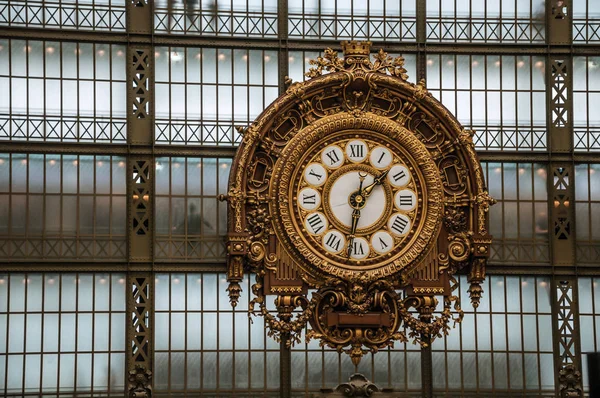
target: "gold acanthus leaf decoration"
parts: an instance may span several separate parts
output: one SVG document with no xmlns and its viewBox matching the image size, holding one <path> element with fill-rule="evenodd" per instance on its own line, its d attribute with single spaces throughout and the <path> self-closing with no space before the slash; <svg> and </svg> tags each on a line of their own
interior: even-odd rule
<svg viewBox="0 0 600 398">
<path fill-rule="evenodd" d="M 407 71 L 404 66 L 406 60 L 401 56 L 393 57 L 381 49 L 374 57 L 374 63 L 368 58 L 356 58 L 351 55 L 342 58 L 338 57 L 338 52 L 331 49 L 332 48 L 326 48 L 324 56 L 318 56 L 316 60 L 309 60 L 309 64 L 315 66 L 305 73 L 305 76 L 311 78 L 322 76 L 326 72 L 334 72 L 359 70 L 363 72 L 377 72 L 397 77 L 404 81 L 408 81 L 408 76 Z"/>
<path fill-rule="evenodd" d="M 311 78 L 317 77 L 323 75 L 323 71 L 332 72 L 336 72 L 344 70 L 344 60 L 338 57 L 338 52 L 331 49 L 332 48 L 327 48 L 323 57 L 319 56 L 316 60 L 309 60 L 309 64 L 317 67 L 315 68 L 310 68 L 308 72 L 305 73 L 305 76 Z"/>
<path fill-rule="evenodd" d="M 475 203 L 479 205 L 485 212 L 488 212 L 490 207 L 496 204 L 497 200 L 490 196 L 488 192 L 487 191 L 483 191 L 475 196 L 473 199 Z"/>
<path fill-rule="evenodd" d="M 403 57 L 399 56 L 394 58 L 386 53 L 381 48 L 375 56 L 375 61 L 373 64 L 373 71 L 385 73 L 388 72 L 393 76 L 397 77 L 405 81 L 408 80 L 407 70 L 404 68 L 405 60 Z"/>
</svg>

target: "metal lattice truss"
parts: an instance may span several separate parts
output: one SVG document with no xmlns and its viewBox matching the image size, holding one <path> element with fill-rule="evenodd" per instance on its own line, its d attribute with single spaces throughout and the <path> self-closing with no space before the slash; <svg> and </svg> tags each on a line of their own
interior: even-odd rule
<svg viewBox="0 0 600 398">
<path fill-rule="evenodd" d="M 65 4 L 59 1 L 8 1 L 0 5 L 0 25 L 55 28 L 59 27 L 65 29 L 80 29 L 124 31 L 125 27 L 126 12 L 124 6 L 109 5 L 76 4 Z"/>
<path fill-rule="evenodd" d="M 498 21 L 473 18 L 449 20 L 441 17 L 439 20 L 431 21 L 427 21 L 427 40 L 454 41 L 481 42 L 500 42 L 507 43 L 514 42 L 543 43 L 545 40 L 545 26 L 543 21 L 520 20 Z"/>
</svg>

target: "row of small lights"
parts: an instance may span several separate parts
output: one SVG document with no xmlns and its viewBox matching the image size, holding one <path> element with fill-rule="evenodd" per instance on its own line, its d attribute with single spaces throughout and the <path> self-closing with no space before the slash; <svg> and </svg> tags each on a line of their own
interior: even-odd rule
<svg viewBox="0 0 600 398">
<path fill-rule="evenodd" d="M 182 52 L 177 51 L 173 51 L 170 53 L 170 57 L 173 62 L 179 62 L 183 60 L 184 56 Z M 227 55 L 223 53 L 219 53 L 217 57 L 219 61 L 223 61 L 227 59 Z M 271 56 L 266 54 L 263 58 L 265 62 L 271 62 Z M 196 59 L 203 59 L 202 53 L 197 53 L 195 56 Z M 248 61 L 248 56 L 249 55 L 245 54 L 241 56 L 243 61 Z M 160 58 L 161 52 L 155 51 L 155 58 Z M 291 60 L 294 57 L 290 57 Z"/>
<path fill-rule="evenodd" d="M 157 161 L 155 165 L 157 170 L 163 170 L 163 165 Z M 53 159 L 48 161 L 49 165 L 53 166 L 57 164 L 56 160 Z M 102 167 L 105 163 L 103 161 L 99 161 L 95 163 L 98 167 Z M 120 167 L 125 167 L 125 162 L 119 160 L 118 165 Z M 182 163 L 176 163 L 172 163 L 174 168 L 179 168 Z M 226 163 L 221 163 L 221 168 L 226 169 L 229 165 Z M 25 165 L 28 163 L 27 159 L 22 159 L 21 164 Z M 73 160 L 72 163 L 74 166 L 78 166 L 78 160 Z M 5 165 L 5 160 L 0 158 L 0 165 Z M 202 167 L 202 163 L 197 163 L 197 167 L 200 168 Z"/>
<path fill-rule="evenodd" d="M 163 165 L 159 162 L 155 162 L 156 170 L 158 170 L 159 171 L 163 169 Z M 179 163 L 173 162 L 172 165 L 174 168 L 178 168 L 181 167 L 182 163 Z M 221 163 L 220 167 L 224 169 L 228 168 L 230 166 L 226 163 Z M 201 168 L 202 168 L 202 163 L 197 163 L 196 167 Z"/>
<path fill-rule="evenodd" d="M 48 161 L 49 165 L 53 166 L 57 164 L 56 160 L 53 159 Z M 95 163 L 98 167 L 102 167 L 105 163 L 103 161 L 99 161 Z M 120 167 L 124 167 L 126 162 L 120 161 L 119 160 L 118 165 Z M 21 159 L 21 164 L 25 165 L 28 163 L 27 159 Z M 71 165 L 77 166 L 78 164 L 78 160 L 73 160 Z M 4 165 L 5 164 L 5 160 L 4 159 L 0 159 L 0 165 Z"/>
<path fill-rule="evenodd" d="M 52 46 L 47 46 L 45 49 L 46 53 L 51 55 L 55 53 L 56 49 Z M 106 55 L 107 51 L 103 49 L 96 50 L 96 54 L 101 57 L 105 55 Z M 23 52 L 27 52 L 29 53 L 33 50 L 32 46 L 26 46 L 23 48 Z M 83 54 L 83 50 L 81 48 L 77 48 L 74 50 L 74 54 L 79 55 Z M 117 56 L 124 56 L 124 53 L 125 54 L 123 50 L 119 50 L 115 52 Z M 4 51 L 4 46 L 0 44 L 0 51 Z"/>
<path fill-rule="evenodd" d="M 546 169 L 542 168 L 538 168 L 536 172 L 538 176 L 543 177 L 545 178 L 547 174 Z M 502 172 L 502 168 L 498 167 L 497 166 L 494 170 L 495 174 L 499 174 Z M 527 171 L 523 168 L 519 168 L 519 174 L 522 175 Z M 595 169 L 591 168 L 589 168 L 588 172 L 592 175 L 595 173 Z"/>
<path fill-rule="evenodd" d="M 55 284 L 56 280 L 53 278 L 49 278 L 45 281 L 50 285 L 51 285 Z M 21 282 L 24 284 L 30 284 L 31 282 L 31 278 L 24 278 Z M 103 277 L 102 277 L 97 281 L 101 284 L 105 284 L 107 283 L 107 279 Z M 4 284 L 7 280 L 7 278 L 1 277 L 0 278 L 0 285 Z M 78 284 L 81 282 L 81 278 L 75 278 L 72 283 Z M 124 284 L 126 279 L 122 278 L 121 277 L 118 281 L 119 284 Z"/>
<path fill-rule="evenodd" d="M 178 62 L 183 60 L 183 54 L 177 51 L 171 51 L 171 61 Z M 600 64 L 595 61 L 588 61 L 588 66 L 592 68 L 597 68 Z M 55 48 L 51 46 L 46 46 L 46 53 L 51 54 L 55 53 Z M 538 61 L 534 64 L 536 68 L 542 69 L 544 65 L 544 61 Z M 101 57 L 106 54 L 106 50 L 100 49 L 96 51 L 97 55 Z M 219 53 L 217 58 L 221 61 L 226 60 L 227 56 L 223 53 Z M 433 66 L 436 62 L 432 59 L 427 59 L 427 66 Z M 517 67 L 521 68 L 526 65 L 524 61 L 521 60 L 517 62 Z M 33 47 L 27 46 L 23 48 L 23 52 L 31 52 Z M 81 55 L 83 52 L 79 47 L 73 51 L 77 55 Z M 271 55 L 264 55 L 264 62 L 270 62 L 271 58 Z M 475 60 L 471 62 L 473 67 L 479 67 L 479 61 Z M 116 53 L 117 56 L 124 56 L 124 51 L 119 49 Z M 202 52 L 195 55 L 195 59 L 202 59 L 203 57 Z M 451 66 L 454 64 L 454 60 L 447 60 L 446 65 Z M 295 62 L 295 58 L 290 55 L 289 60 L 290 64 Z M 497 67 L 501 66 L 501 61 L 498 60 L 493 63 Z M 161 56 L 161 52 L 155 51 L 155 57 L 158 58 Z M 241 60 L 248 61 L 248 55 L 244 54 Z M 0 45 L 0 51 L 4 50 L 4 46 Z M 310 58 L 305 58 L 305 62 L 309 62 Z"/>
<path fill-rule="evenodd" d="M 541 168 L 536 171 L 540 177 L 546 177 L 546 169 Z M 163 166 L 160 162 L 156 162 L 155 165 L 157 170 L 162 170 Z M 173 162 L 171 163 L 174 168 L 178 168 L 181 167 L 182 163 Z M 500 174 L 503 168 L 497 167 L 493 169 L 496 174 Z M 48 161 L 49 165 L 53 166 L 58 162 L 53 159 Z M 102 167 L 105 163 L 103 161 L 99 161 L 95 163 L 98 167 Z M 226 163 L 221 163 L 220 167 L 224 169 L 228 168 L 230 166 Z M 120 167 L 125 167 L 125 162 L 119 160 L 118 165 Z M 522 175 L 527 171 L 523 168 L 519 168 L 519 174 Z M 595 174 L 595 169 L 589 167 L 589 174 Z M 28 163 L 27 159 L 22 159 L 21 164 L 25 165 Z M 72 163 L 74 166 L 78 166 L 78 161 L 73 159 Z M 4 165 L 6 163 L 4 159 L 0 159 L 0 165 Z M 196 167 L 200 168 L 202 167 L 202 163 L 197 163 Z"/>
<path fill-rule="evenodd" d="M 543 68 L 545 62 L 541 61 L 536 61 L 534 65 L 535 67 L 539 69 Z M 525 61 L 521 60 L 520 59 L 517 63 L 517 67 L 521 68 L 525 65 Z M 427 61 L 427 65 L 429 66 L 433 66 L 436 62 L 432 59 L 428 59 Z M 470 64 L 474 67 L 478 67 L 480 63 L 478 60 L 475 60 Z M 500 67 L 502 61 L 498 60 L 494 62 L 495 67 Z M 449 59 L 446 63 L 446 65 L 450 66 L 454 65 L 454 61 Z"/>
</svg>

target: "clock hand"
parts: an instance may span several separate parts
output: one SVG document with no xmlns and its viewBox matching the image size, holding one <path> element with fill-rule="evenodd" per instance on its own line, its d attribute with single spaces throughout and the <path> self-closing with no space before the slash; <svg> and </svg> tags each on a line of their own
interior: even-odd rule
<svg viewBox="0 0 600 398">
<path fill-rule="evenodd" d="M 352 215 L 352 222 L 351 231 L 347 238 L 348 242 L 347 251 L 347 256 L 350 257 L 352 251 L 352 247 L 353 241 L 355 237 L 355 233 L 357 228 L 358 223 L 361 213 L 360 209 L 354 209 Z"/>
<path fill-rule="evenodd" d="M 347 245 L 347 256 L 350 257 L 352 249 L 352 245 L 357 227 L 361 214 L 360 209 L 364 206 L 364 202 L 362 194 L 363 188 L 362 190 L 363 183 L 367 175 L 359 172 L 360 185 L 358 191 L 351 194 L 349 202 L 353 208 L 351 230 L 350 234 L 347 237 L 348 244 Z"/>
<path fill-rule="evenodd" d="M 365 199 L 369 196 L 370 196 L 375 186 L 383 184 L 385 178 L 389 172 L 389 169 L 380 174 L 379 176 L 375 178 L 373 183 L 363 189 L 361 193 L 365 198 Z"/>
</svg>

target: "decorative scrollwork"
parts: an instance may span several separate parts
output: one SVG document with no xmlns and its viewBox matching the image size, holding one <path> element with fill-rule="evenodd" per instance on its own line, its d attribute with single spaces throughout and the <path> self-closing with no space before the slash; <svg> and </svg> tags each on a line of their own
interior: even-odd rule
<svg viewBox="0 0 600 398">
<path fill-rule="evenodd" d="M 377 386 L 367 379 L 363 374 L 356 373 L 351 375 L 347 383 L 343 383 L 339 385 L 335 388 L 334 392 L 342 394 L 345 397 L 371 397 L 373 393 L 381 391 Z"/>
<path fill-rule="evenodd" d="M 454 326 L 462 321 L 464 314 L 460 306 L 460 300 L 457 296 L 451 295 L 444 298 L 444 306 L 440 315 L 435 318 L 432 314 L 437 305 L 437 299 L 434 297 L 409 297 L 401 301 L 399 307 L 399 314 L 404 322 L 404 324 L 410 331 L 408 337 L 413 338 L 413 343 L 418 343 L 424 347 L 431 343 L 434 339 L 448 334 L 451 328 L 450 323 Z M 416 309 L 421 313 L 421 319 L 416 319 L 409 311 L 410 306 Z M 451 277 L 452 286 L 451 291 L 457 289 L 458 285 L 457 281 Z M 452 310 L 456 311 L 456 316 L 453 315 Z"/>
<path fill-rule="evenodd" d="M 249 260 L 252 262 L 259 262 L 264 259 L 266 254 L 266 250 L 264 245 L 262 242 L 256 241 L 250 244 L 249 256 Z"/>
<path fill-rule="evenodd" d="M 267 334 L 278 342 L 285 336 L 286 345 L 289 347 L 301 341 L 302 333 L 307 324 L 316 304 L 314 298 L 309 301 L 303 296 L 293 296 L 287 301 L 278 298 L 276 302 L 279 312 L 280 320 L 268 310 L 266 304 L 266 296 L 264 290 L 264 280 L 265 270 L 259 270 L 256 274 L 256 283 L 252 285 L 252 291 L 255 297 L 249 304 L 249 316 L 261 315 L 265 320 L 268 329 Z M 302 311 L 293 318 L 292 311 L 297 307 L 302 307 Z M 255 309 L 258 305 L 258 310 Z"/>
<path fill-rule="evenodd" d="M 305 76 L 311 78 L 317 77 L 322 75 L 324 71 L 331 72 L 338 72 L 344 70 L 344 60 L 338 57 L 338 52 L 331 49 L 332 48 L 327 48 L 323 57 L 319 56 L 316 60 L 310 60 L 308 64 L 316 66 L 314 68 L 310 68 L 308 72 L 305 73 Z"/>
<path fill-rule="evenodd" d="M 394 57 L 390 56 L 381 49 L 374 57 L 374 63 L 370 59 L 370 50 L 371 42 L 348 41 L 341 44 L 344 50 L 345 58 L 338 58 L 338 52 L 327 48 L 323 57 L 319 56 L 316 60 L 310 60 L 309 64 L 315 66 L 305 73 L 305 76 L 311 78 L 322 76 L 326 72 L 334 72 L 349 71 L 365 73 L 368 72 L 376 72 L 391 75 L 404 81 L 408 80 L 407 70 L 404 68 L 405 60 L 402 56 Z"/>
<path fill-rule="evenodd" d="M 129 371 L 128 380 L 128 389 L 130 398 L 150 398 L 152 393 L 151 381 L 152 377 L 152 372 L 146 369 L 144 365 L 139 364 L 134 367 L 136 368 Z"/>
<path fill-rule="evenodd" d="M 582 377 L 581 373 L 574 364 L 568 364 L 559 371 L 560 393 L 562 398 L 581 397 L 583 396 L 583 391 L 581 385 L 581 381 Z"/>
<path fill-rule="evenodd" d="M 449 236 L 448 239 L 449 240 L 448 251 L 450 259 L 456 262 L 462 262 L 466 260 L 471 253 L 471 243 L 468 234 L 464 233 L 457 233 L 459 234 Z"/>
<path fill-rule="evenodd" d="M 464 208 L 455 206 L 448 206 L 447 204 L 444 214 L 444 224 L 448 231 L 452 233 L 457 233 L 465 231 L 467 227 L 467 216 Z"/>
<path fill-rule="evenodd" d="M 400 321 L 398 314 L 398 305 L 400 298 L 389 281 L 385 280 L 373 280 L 365 275 L 347 281 L 336 278 L 329 278 L 313 296 L 315 304 L 313 315 L 310 319 L 312 329 L 307 334 L 307 340 L 317 338 L 321 340 L 321 345 L 326 345 L 337 350 L 349 354 L 353 363 L 357 366 L 363 355 L 368 352 L 376 352 L 381 349 L 392 346 L 395 340 L 407 341 L 404 332 L 399 331 Z"/>
</svg>

